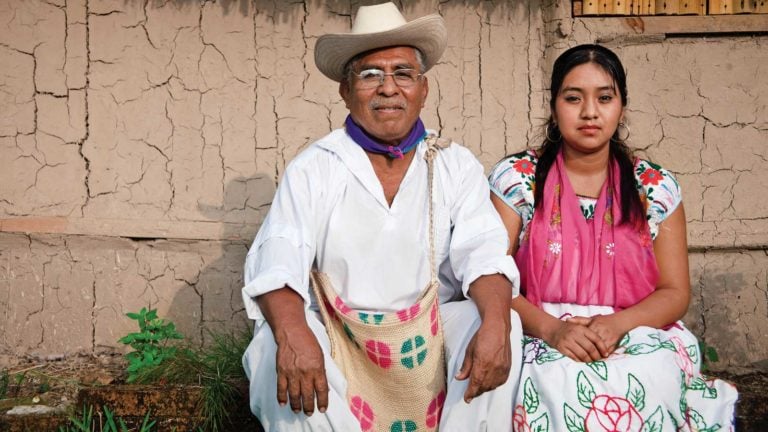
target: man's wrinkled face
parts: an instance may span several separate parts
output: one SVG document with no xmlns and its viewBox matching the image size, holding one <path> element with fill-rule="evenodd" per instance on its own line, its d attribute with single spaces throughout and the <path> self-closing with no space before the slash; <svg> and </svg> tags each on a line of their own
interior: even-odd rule
<svg viewBox="0 0 768 432">
<path fill-rule="evenodd" d="M 386 144 L 395 145 L 408 135 L 420 114 L 428 94 L 428 83 L 426 77 L 420 75 L 413 85 L 405 87 L 398 86 L 393 76 L 385 76 L 383 83 L 373 88 L 361 88 L 360 76 L 355 75 L 346 77 L 341 83 L 339 90 L 354 121 L 368 133 Z M 420 68 L 414 47 L 391 47 L 373 51 L 358 60 L 352 69 L 353 75 L 365 70 L 377 69 L 389 74 L 401 69 L 412 69 L 421 74 Z"/>
</svg>

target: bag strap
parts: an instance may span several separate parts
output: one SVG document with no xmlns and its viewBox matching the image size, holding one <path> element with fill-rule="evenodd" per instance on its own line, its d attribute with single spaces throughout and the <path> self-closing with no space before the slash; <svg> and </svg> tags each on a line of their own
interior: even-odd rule
<svg viewBox="0 0 768 432">
<path fill-rule="evenodd" d="M 430 274 L 430 286 L 437 283 L 436 259 L 434 225 L 434 193 L 433 188 L 434 180 L 434 160 L 437 156 L 439 150 L 450 146 L 452 140 L 445 138 L 439 138 L 437 135 L 431 134 L 426 137 L 426 142 L 428 146 L 424 156 L 427 163 L 428 171 L 429 226 L 430 265 L 431 276 Z"/>
</svg>

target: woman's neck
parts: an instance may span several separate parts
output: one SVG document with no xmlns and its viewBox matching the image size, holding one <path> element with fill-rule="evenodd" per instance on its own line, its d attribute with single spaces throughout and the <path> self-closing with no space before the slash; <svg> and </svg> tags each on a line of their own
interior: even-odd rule
<svg viewBox="0 0 768 432">
<path fill-rule="evenodd" d="M 564 144 L 563 151 L 565 169 L 575 193 L 582 196 L 597 198 L 607 177 L 610 154 L 608 145 L 595 153 L 585 153 L 576 151 Z"/>
</svg>

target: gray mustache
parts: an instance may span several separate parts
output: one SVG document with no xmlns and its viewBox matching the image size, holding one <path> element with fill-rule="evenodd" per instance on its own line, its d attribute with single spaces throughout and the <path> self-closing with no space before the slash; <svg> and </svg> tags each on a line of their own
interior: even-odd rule
<svg viewBox="0 0 768 432">
<path fill-rule="evenodd" d="M 378 99 L 374 99 L 369 102 L 369 109 L 376 109 L 384 107 L 389 108 L 394 108 L 405 109 L 407 105 L 405 101 L 396 101 L 379 98 Z"/>
</svg>

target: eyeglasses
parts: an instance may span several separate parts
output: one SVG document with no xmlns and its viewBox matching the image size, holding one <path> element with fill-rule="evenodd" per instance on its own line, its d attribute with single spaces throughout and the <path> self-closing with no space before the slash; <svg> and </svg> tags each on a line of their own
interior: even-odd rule
<svg viewBox="0 0 768 432">
<path fill-rule="evenodd" d="M 390 73 L 386 73 L 379 69 L 367 69 L 357 73 L 352 74 L 358 78 L 356 86 L 360 89 L 371 89 L 376 88 L 384 84 L 384 81 L 387 76 L 392 76 L 396 85 L 402 88 L 407 88 L 412 86 L 421 78 L 422 74 L 413 69 L 398 69 Z"/>
</svg>

